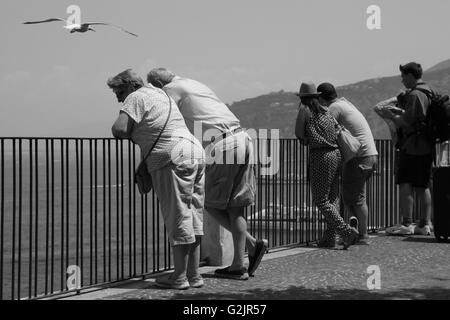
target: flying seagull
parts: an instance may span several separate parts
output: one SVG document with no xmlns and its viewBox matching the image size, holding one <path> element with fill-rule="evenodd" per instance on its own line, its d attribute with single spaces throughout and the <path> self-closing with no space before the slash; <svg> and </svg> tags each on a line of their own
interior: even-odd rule
<svg viewBox="0 0 450 320">
<path fill-rule="evenodd" d="M 64 28 L 70 30 L 70 33 L 78 32 L 83 33 L 89 31 L 95 31 L 94 29 L 89 26 L 94 25 L 103 25 L 116 27 L 122 31 L 134 36 L 137 37 L 137 35 L 128 31 L 121 27 L 113 24 L 97 22 L 93 22 L 95 23 L 91 23 L 73 24 L 64 26 Z M 51 18 L 46 20 L 38 21 L 30 21 L 22 23 L 24 24 L 34 24 L 50 22 L 57 21 L 61 21 L 66 22 L 66 20 L 65 19 L 57 18 Z"/>
</svg>

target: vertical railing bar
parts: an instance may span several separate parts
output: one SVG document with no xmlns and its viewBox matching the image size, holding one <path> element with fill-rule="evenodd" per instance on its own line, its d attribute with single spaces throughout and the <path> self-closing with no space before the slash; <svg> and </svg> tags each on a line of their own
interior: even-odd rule
<svg viewBox="0 0 450 320">
<path fill-rule="evenodd" d="M 283 245 L 285 240 L 284 234 L 288 232 L 285 228 L 286 223 L 284 223 L 284 220 L 286 220 L 285 215 L 285 208 L 284 204 L 286 193 L 286 189 L 285 185 L 286 179 L 286 171 L 287 167 L 285 162 L 286 160 L 286 144 L 287 140 L 281 140 L 282 146 L 283 144 L 282 150 L 280 156 L 280 164 L 283 167 L 281 173 L 280 180 L 280 229 L 281 231 L 279 235 L 279 241 L 280 241 L 279 245 Z"/>
<path fill-rule="evenodd" d="M 84 184 L 83 186 L 84 180 L 84 143 L 83 139 L 80 139 L 80 258 L 81 280 L 81 286 L 85 285 L 84 284 L 84 239 L 83 235 L 84 225 L 84 201 L 83 197 L 84 193 Z"/>
<path fill-rule="evenodd" d="M 117 270 L 117 281 L 120 277 L 120 264 L 119 266 L 120 260 L 119 262 L 120 256 L 120 234 L 119 230 L 120 226 L 120 220 L 119 222 L 120 217 L 119 196 L 119 183 L 120 185 L 119 178 L 119 140 L 115 140 L 115 144 L 116 148 L 115 147 L 116 155 L 116 215 L 117 213 L 116 220 L 116 247 L 117 259 L 116 264 Z"/>
<path fill-rule="evenodd" d="M 48 288 L 49 276 L 49 262 L 50 248 L 49 244 L 50 240 L 49 241 L 50 233 L 50 210 L 51 212 L 50 205 L 50 169 L 49 140 L 45 138 L 46 154 L 46 238 L 46 243 L 45 247 L 46 252 L 45 275 L 45 295 L 49 292 Z"/>
<path fill-rule="evenodd" d="M 89 275 L 90 285 L 94 284 L 93 283 L 93 246 L 93 158 L 92 143 L 92 139 L 89 139 L 89 196 Z"/>
<path fill-rule="evenodd" d="M 379 149 L 383 151 L 384 171 L 382 174 L 384 177 L 384 181 L 385 179 L 383 194 L 384 206 L 385 210 L 383 210 L 384 212 L 388 208 L 390 200 L 389 197 L 389 190 L 390 192 L 389 183 L 390 179 L 389 174 L 389 170 L 388 172 L 389 167 L 388 162 L 389 164 L 389 159 L 390 153 L 388 148 L 388 144 L 384 141 L 383 140 L 381 144 L 382 146 L 383 147 Z M 386 221 L 388 220 L 388 217 L 385 213 L 384 217 L 381 213 L 375 216 L 377 216 L 379 220 L 376 224 L 377 226 L 381 225 L 381 221 L 382 219 Z"/>
<path fill-rule="evenodd" d="M 39 231 L 38 224 L 38 214 L 39 210 L 38 193 L 39 186 L 38 181 L 38 139 L 34 139 L 35 145 L 35 229 L 36 227 L 35 234 L 35 252 L 34 259 L 35 257 L 34 270 L 34 296 L 37 296 L 37 290 L 38 284 L 37 280 L 38 270 L 38 229 Z"/>
<path fill-rule="evenodd" d="M 276 239 L 274 235 L 274 229 L 275 223 L 274 219 L 276 212 L 276 183 L 278 179 L 279 173 L 278 171 L 277 175 L 272 176 L 272 195 L 271 208 L 272 214 L 269 214 L 270 224 L 272 227 L 273 225 L 272 230 L 270 230 L 271 237 L 272 241 L 272 246 L 276 246 Z M 268 150 L 270 150 L 272 144 L 272 140 L 268 140 L 269 146 L 268 145 Z M 274 161 L 278 161 L 278 159 L 274 153 L 272 156 L 274 160 Z"/>
<path fill-rule="evenodd" d="M 55 170 L 54 166 L 55 160 L 54 155 L 55 157 L 54 148 L 54 141 L 55 140 L 51 139 L 50 150 L 51 148 L 51 274 L 50 289 L 52 294 L 54 291 L 54 274 L 55 276 L 54 268 L 55 236 Z"/>
<path fill-rule="evenodd" d="M 299 216 L 299 242 L 303 244 L 304 229 L 303 231 L 304 219 L 304 202 L 303 191 L 304 193 L 303 180 L 304 172 L 303 167 L 303 163 L 304 159 L 302 155 L 303 153 L 303 145 L 301 145 L 298 140 L 297 142 L 298 150 L 298 170 L 299 188 L 297 191 L 298 196 Z"/>
<path fill-rule="evenodd" d="M 102 233 L 103 237 L 103 282 L 106 282 L 107 269 L 106 264 L 106 230 L 106 188 L 107 186 L 105 182 L 106 180 L 106 149 L 105 151 L 106 146 L 105 139 L 102 139 L 102 175 L 103 195 L 102 193 L 103 201 L 103 223 L 102 227 L 103 231 Z"/>
<path fill-rule="evenodd" d="M 270 205 L 271 183 L 271 182 L 274 178 L 275 173 L 274 175 L 268 175 L 266 178 L 265 202 L 265 218 L 264 216 L 265 224 L 265 234 L 267 235 L 267 239 L 269 244 L 270 245 L 272 237 L 271 236 L 271 231 L 269 230 L 270 210 L 271 210 Z M 275 160 L 270 152 L 270 148 L 269 139 L 268 139 L 264 141 L 265 147 L 265 152 L 266 150 L 268 156 L 272 157 L 273 161 L 275 161 Z"/>
<path fill-rule="evenodd" d="M 76 177 L 76 261 L 76 265 L 80 265 L 79 249 L 80 249 L 79 245 L 80 241 L 80 187 L 81 189 L 80 182 L 80 172 L 79 149 L 79 139 L 75 140 L 75 159 L 76 165 L 75 163 Z"/>
<path fill-rule="evenodd" d="M 133 230 L 134 240 L 133 238 L 134 246 L 134 273 L 136 276 L 137 270 L 137 252 L 136 248 L 137 242 L 136 236 L 137 238 L 136 229 L 136 218 L 137 220 L 136 211 L 136 190 L 134 182 L 134 173 L 136 169 L 135 164 L 135 144 L 132 144 L 132 152 L 131 156 L 132 162 L 132 180 L 130 180 L 129 185 L 130 183 L 130 188 L 132 188 L 133 200 L 133 215 L 134 219 Z M 142 225 L 142 220 L 141 223 Z"/>
<path fill-rule="evenodd" d="M 70 172 L 69 167 L 69 153 L 70 155 L 69 146 L 69 139 L 65 139 L 66 145 L 66 160 L 65 158 L 66 164 L 65 166 L 66 170 L 66 222 L 66 242 L 65 240 L 66 246 L 66 250 L 65 248 L 66 256 L 66 269 L 69 265 L 69 239 L 70 241 L 69 232 L 69 224 L 70 226 L 69 217 L 70 217 L 69 212 L 70 205 L 69 190 L 69 176 Z"/>
<path fill-rule="evenodd" d="M 159 203 L 160 202 L 156 201 L 156 211 L 153 211 L 153 216 L 157 217 L 156 218 L 157 237 L 156 242 L 157 244 L 156 249 L 157 254 L 156 258 L 157 264 L 157 270 L 161 269 L 160 268 L 160 231 L 159 224 L 160 226 L 159 219 Z M 153 246 L 154 244 L 155 242 L 153 242 Z"/>
<path fill-rule="evenodd" d="M 263 187 L 262 189 L 263 184 L 261 172 L 261 160 L 259 157 L 261 153 L 260 145 L 260 141 L 259 139 L 255 141 L 256 151 L 255 157 L 256 161 L 255 165 L 257 170 L 258 186 L 258 195 L 257 208 L 255 208 L 254 214 L 256 220 L 256 212 L 261 213 L 262 211 L 263 203 L 262 205 L 263 195 Z M 258 223 L 258 238 L 262 239 L 263 238 L 262 227 L 262 219 L 261 215 L 257 217 Z"/>
<path fill-rule="evenodd" d="M 274 229 L 278 243 L 277 243 L 279 247 L 283 241 L 283 233 L 285 232 L 284 227 L 283 217 L 284 209 L 283 211 L 284 185 L 284 176 L 285 172 L 284 171 L 285 167 L 284 163 L 285 141 L 281 139 L 280 144 L 280 153 L 279 151 L 280 159 L 280 173 L 278 183 L 278 187 L 277 200 L 279 200 L 277 204 L 277 210 L 279 207 L 279 211 L 275 220 L 275 225 L 279 224 L 279 228 L 275 228 Z M 277 232 L 278 229 L 281 231 Z"/>
<path fill-rule="evenodd" d="M 145 207 L 144 209 L 145 215 L 144 214 L 145 220 L 145 269 L 148 273 L 149 268 L 148 265 L 148 204 L 147 195 L 143 195 Z M 154 269 L 155 264 L 154 253 L 154 247 L 152 251 L 153 255 L 153 260 L 152 258 L 153 264 L 153 271 Z M 152 208 L 154 209 L 154 201 L 155 203 L 153 196 L 152 197 Z M 154 231 L 154 219 L 152 218 L 153 220 L 152 231 Z M 153 241 L 152 244 L 154 244 L 154 232 L 152 232 Z M 152 211 L 152 216 L 153 214 L 154 211 Z M 152 190 L 152 194 L 154 193 Z"/>
<path fill-rule="evenodd" d="M 124 167 L 123 146 L 123 140 L 120 140 L 120 183 L 121 189 L 120 187 L 121 205 L 120 210 L 121 216 L 120 214 L 121 226 L 121 269 L 122 267 L 121 274 L 121 279 L 123 279 L 125 274 L 124 269 L 125 264 L 124 263 L 124 209 Z"/>
<path fill-rule="evenodd" d="M 306 197 L 307 205 L 307 209 L 308 215 L 307 213 L 306 228 L 306 243 L 310 242 L 311 240 L 311 217 L 313 214 L 313 212 L 311 212 L 311 207 L 314 212 L 315 212 L 315 207 L 312 203 L 311 198 L 311 186 L 310 181 L 309 160 L 310 162 L 309 155 L 309 149 L 306 149 L 305 154 L 305 158 L 307 163 L 306 166 L 307 182 L 307 186 L 306 191 L 307 189 Z"/>
<path fill-rule="evenodd" d="M 129 226 L 128 230 L 129 234 L 128 238 L 129 242 L 129 273 L 129 277 L 132 277 L 133 273 L 133 266 L 132 245 L 132 199 L 131 186 L 132 188 L 131 179 L 131 146 L 131 142 L 132 141 L 128 140 L 128 173 L 128 204 Z"/>
<path fill-rule="evenodd" d="M 0 188 L 0 300 L 3 300 L 3 275 L 4 269 L 3 271 L 4 255 L 4 224 L 5 218 L 4 211 L 5 213 L 4 206 L 5 208 L 4 201 L 4 197 L 5 193 L 4 190 L 5 184 L 5 180 L 4 173 L 5 175 L 4 164 L 5 159 L 4 154 L 4 139 L 0 137 L 0 159 L 1 163 L 0 168 L 1 177 Z"/>
<path fill-rule="evenodd" d="M 98 178 L 97 180 L 98 172 L 98 139 L 94 139 L 94 219 L 95 217 L 94 224 L 94 248 L 95 252 L 94 257 L 95 257 L 94 262 L 94 282 L 98 284 Z"/>
<path fill-rule="evenodd" d="M 142 274 L 146 273 L 148 271 L 145 267 L 146 254 L 145 247 L 145 221 L 146 223 L 145 216 L 145 210 L 144 206 L 143 197 L 144 196 L 140 195 L 141 211 L 141 256 L 142 254 L 141 266 Z"/>
<path fill-rule="evenodd" d="M 293 242 L 296 243 L 298 242 L 298 227 L 299 229 L 298 222 L 299 221 L 298 216 L 299 212 L 298 211 L 299 206 L 298 197 L 298 182 L 299 184 L 298 177 L 298 143 L 296 139 L 293 143 L 294 145 L 294 185 L 293 189 L 294 205 L 295 210 L 294 213 L 295 217 L 294 236 Z"/>
<path fill-rule="evenodd" d="M 291 217 L 291 208 L 293 207 L 291 202 L 292 200 L 291 196 L 292 190 L 291 183 L 292 185 L 292 141 L 288 139 L 288 156 L 287 154 L 288 160 L 287 167 L 288 171 L 287 182 L 287 190 L 288 188 L 287 199 L 288 205 L 287 212 L 289 224 L 289 232 L 287 232 L 287 244 L 291 244 L 291 234 L 293 229 Z"/>
<path fill-rule="evenodd" d="M 61 168 L 61 260 L 60 264 L 61 268 L 60 281 L 60 285 L 61 291 L 63 291 L 65 286 L 64 285 L 65 272 L 64 269 L 64 235 L 65 237 L 64 228 L 65 217 L 64 214 L 65 201 L 64 196 L 65 186 L 64 171 L 65 167 L 64 166 L 64 141 L 62 138 L 60 141 L 60 152 L 61 160 L 60 158 Z"/>
<path fill-rule="evenodd" d="M 28 260 L 30 261 L 28 267 L 28 298 L 31 298 L 32 294 L 32 290 L 33 258 L 33 140 L 29 138 L 28 142 L 28 146 L 30 155 L 30 197 L 29 201 L 30 203 L 30 217 L 29 236 L 28 243 L 29 249 Z M 3 276 L 0 271 L 0 278 Z M 0 301 L 2 298 L 0 293 L 0 295 Z M 2 235 L 4 230 L 1 230 Z M 0 280 L 0 287 L 2 285 Z M 3 253 L 0 254 L 3 256 Z"/>
<path fill-rule="evenodd" d="M 23 195 L 22 188 L 22 164 L 23 166 L 22 157 L 22 139 L 19 138 L 19 206 L 18 211 L 19 215 L 18 220 L 18 269 L 17 278 L 18 282 L 17 291 L 17 299 L 20 300 L 21 296 L 21 266 L 22 244 L 22 193 Z"/>
<path fill-rule="evenodd" d="M 112 205 L 111 200 L 112 196 L 111 183 L 112 176 L 111 171 L 111 141 L 112 140 L 108 139 L 108 281 L 111 281 L 112 277 L 112 251 L 111 253 L 112 247 L 111 248 L 112 238 L 111 233 L 112 229 Z"/>
<path fill-rule="evenodd" d="M 12 227 L 12 268 L 11 273 L 12 271 L 11 284 L 11 298 L 14 299 L 15 293 L 15 240 L 16 234 L 15 236 L 16 230 L 16 139 L 12 139 L 13 155 L 13 209 L 12 216 L 13 220 Z"/>
</svg>

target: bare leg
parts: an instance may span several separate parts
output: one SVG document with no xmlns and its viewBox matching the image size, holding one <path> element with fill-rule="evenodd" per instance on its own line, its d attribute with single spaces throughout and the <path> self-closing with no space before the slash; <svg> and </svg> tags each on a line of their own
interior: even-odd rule
<svg viewBox="0 0 450 320">
<path fill-rule="evenodd" d="M 188 257 L 187 274 L 188 278 L 191 278 L 199 276 L 199 271 L 198 273 L 199 268 L 200 254 L 200 250 L 201 236 L 196 236 L 196 242 L 190 245 Z"/>
<path fill-rule="evenodd" d="M 174 267 L 173 278 L 176 279 L 186 278 L 186 274 L 188 263 L 188 257 L 191 245 L 192 244 L 186 244 L 181 245 L 173 245 Z"/>
<path fill-rule="evenodd" d="M 352 209 L 352 213 L 354 213 L 358 220 L 358 230 L 360 235 L 367 238 L 368 234 L 367 228 L 368 222 L 368 208 L 366 203 L 365 201 L 363 205 L 355 206 Z"/>
<path fill-rule="evenodd" d="M 399 187 L 400 195 L 400 215 L 401 215 L 403 219 L 409 219 L 409 221 L 412 221 L 413 209 L 414 202 L 413 191 L 411 184 L 403 183 L 405 184 L 400 184 L 400 189 Z"/>
<path fill-rule="evenodd" d="M 230 219 L 228 211 L 214 208 L 207 207 L 206 210 L 217 222 L 227 230 L 231 232 L 232 232 Z M 252 236 L 246 231 L 245 230 L 245 235 L 246 241 L 245 239 L 246 246 L 250 255 L 253 255 L 255 250 L 256 243 L 256 239 Z"/>
<path fill-rule="evenodd" d="M 228 209 L 230 220 L 231 231 L 233 239 L 234 255 L 232 265 L 230 266 L 230 270 L 238 270 L 244 268 L 244 256 L 246 239 L 247 229 L 247 225 L 246 221 L 244 217 L 244 207 L 239 207 L 237 208 L 230 208 Z"/>
<path fill-rule="evenodd" d="M 425 220 L 428 224 L 432 216 L 431 215 L 432 206 L 431 203 L 431 193 L 429 188 L 415 188 L 418 198 L 421 204 L 420 217 L 421 221 L 422 219 Z"/>
</svg>

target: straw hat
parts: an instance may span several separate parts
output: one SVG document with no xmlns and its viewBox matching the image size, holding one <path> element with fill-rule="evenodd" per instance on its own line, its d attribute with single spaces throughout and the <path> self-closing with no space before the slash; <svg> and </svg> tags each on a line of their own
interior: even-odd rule
<svg viewBox="0 0 450 320">
<path fill-rule="evenodd" d="M 300 97 L 310 97 L 319 96 L 320 94 L 321 93 L 317 92 L 316 87 L 313 82 L 305 82 L 301 84 L 299 91 L 298 95 L 297 93 L 296 95 Z"/>
</svg>

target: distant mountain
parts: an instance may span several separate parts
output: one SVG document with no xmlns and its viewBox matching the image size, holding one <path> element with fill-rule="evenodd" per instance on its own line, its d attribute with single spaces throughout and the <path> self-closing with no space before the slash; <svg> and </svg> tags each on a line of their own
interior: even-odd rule
<svg viewBox="0 0 450 320">
<path fill-rule="evenodd" d="M 425 71 L 427 72 L 431 72 L 439 70 L 441 70 L 445 69 L 450 68 L 450 59 L 444 61 L 439 63 Z"/>
<path fill-rule="evenodd" d="M 241 120 L 241 125 L 246 128 L 255 128 L 280 129 L 280 137 L 287 138 L 293 138 L 299 102 L 299 98 L 292 92 L 279 91 L 233 103 L 230 107 L 231 111 Z M 372 79 L 363 81 L 353 84 L 337 87 L 337 92 L 339 96 L 345 97 L 355 105 L 361 111 L 368 121 L 374 135 L 375 139 L 390 139 L 388 129 L 384 122 L 373 110 L 373 106 L 380 101 L 394 96 L 404 89 L 399 76 Z M 423 79 L 428 83 L 436 90 L 442 92 L 450 93 L 450 59 L 435 66 L 424 73 Z"/>
</svg>

